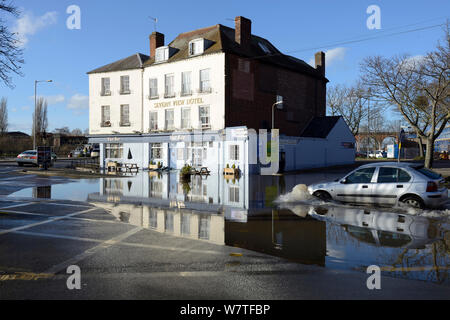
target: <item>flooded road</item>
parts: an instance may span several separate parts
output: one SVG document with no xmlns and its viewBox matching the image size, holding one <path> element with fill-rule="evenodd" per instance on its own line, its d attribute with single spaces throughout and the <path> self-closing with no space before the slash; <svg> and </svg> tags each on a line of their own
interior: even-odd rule
<svg viewBox="0 0 450 320">
<path fill-rule="evenodd" d="M 222 176 L 194 177 L 187 183 L 181 183 L 177 173 L 158 174 L 145 172 L 125 177 L 110 177 L 92 180 L 71 181 L 65 184 L 27 188 L 10 195 L 11 198 L 27 198 L 84 201 L 107 210 L 117 221 L 171 236 L 232 247 L 236 247 L 283 258 L 296 263 L 315 265 L 332 269 L 354 270 L 364 272 L 372 265 L 380 266 L 384 275 L 399 278 L 419 280 L 449 286 L 450 246 L 450 216 L 447 211 L 410 211 L 346 206 L 337 204 L 326 204 L 302 194 L 292 195 L 291 191 L 298 186 L 325 181 L 330 181 L 343 176 L 339 173 L 324 174 L 318 173 L 276 177 L 244 176 L 239 179 L 226 179 Z"/>
</svg>

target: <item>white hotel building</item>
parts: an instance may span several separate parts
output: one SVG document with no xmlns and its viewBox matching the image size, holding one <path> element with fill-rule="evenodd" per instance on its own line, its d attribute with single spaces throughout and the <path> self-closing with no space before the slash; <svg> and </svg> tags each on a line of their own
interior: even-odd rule
<svg viewBox="0 0 450 320">
<path fill-rule="evenodd" d="M 89 72 L 90 104 L 90 143 L 100 143 L 101 166 L 105 167 L 108 161 L 137 164 L 139 168 L 148 168 L 150 163 L 160 163 L 165 167 L 180 169 L 186 164 L 220 171 L 223 167 L 236 165 L 243 173 L 258 172 L 259 167 L 249 163 L 249 130 L 270 129 L 272 121 L 272 106 L 280 95 L 285 100 L 284 109 L 276 111 L 275 126 L 280 129 L 282 140 L 286 142 L 288 153 L 284 153 L 283 141 L 281 142 L 282 160 L 290 164 L 283 169 L 292 170 L 305 167 L 292 152 L 292 145 L 301 145 L 302 139 L 301 135 L 314 119 L 325 117 L 325 100 L 327 80 L 325 76 L 325 57 L 323 53 L 316 54 L 316 69 L 302 61 L 282 54 L 269 41 L 251 34 L 251 20 L 237 16 L 235 29 L 219 25 L 181 34 L 167 46 L 164 42 L 164 35 L 156 32 L 150 36 L 150 56 L 137 54 Z M 322 164 L 335 164 L 348 163 L 351 155 L 354 160 L 354 150 L 347 146 L 355 141 L 345 131 L 342 138 L 347 144 L 339 147 L 345 154 L 332 163 L 326 161 Z M 314 160 L 308 166 L 316 166 L 324 161 Z M 328 137 L 315 137 L 324 142 Z"/>
</svg>

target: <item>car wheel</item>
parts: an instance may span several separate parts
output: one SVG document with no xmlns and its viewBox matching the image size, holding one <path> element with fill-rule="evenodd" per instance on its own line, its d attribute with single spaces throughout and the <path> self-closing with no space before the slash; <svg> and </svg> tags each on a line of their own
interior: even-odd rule
<svg viewBox="0 0 450 320">
<path fill-rule="evenodd" d="M 328 202 L 332 200 L 332 199 L 331 195 L 327 192 L 323 191 L 318 191 L 314 193 L 314 196 L 318 198 L 323 201 Z"/>
<path fill-rule="evenodd" d="M 401 204 L 402 203 L 409 207 L 419 209 L 424 209 L 424 207 L 425 207 L 423 202 L 422 199 L 416 196 L 407 196 L 401 200 Z"/>
</svg>

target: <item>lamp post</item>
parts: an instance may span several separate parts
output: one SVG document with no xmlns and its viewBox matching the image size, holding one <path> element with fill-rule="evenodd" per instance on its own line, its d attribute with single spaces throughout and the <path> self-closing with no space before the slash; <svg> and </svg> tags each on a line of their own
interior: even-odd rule
<svg viewBox="0 0 450 320">
<path fill-rule="evenodd" d="M 49 83 L 54 82 L 51 80 L 35 80 L 34 96 L 35 102 L 34 118 L 33 129 L 33 150 L 36 150 L 37 145 L 36 144 L 36 136 L 37 112 L 36 113 L 37 105 L 37 84 L 42 82 L 46 82 Z"/>
<path fill-rule="evenodd" d="M 272 109 L 272 130 L 275 129 L 275 107 L 278 106 L 278 109 L 281 110 L 283 109 L 283 102 L 284 104 L 283 97 L 281 96 L 277 96 L 277 102 L 273 104 Z"/>
</svg>

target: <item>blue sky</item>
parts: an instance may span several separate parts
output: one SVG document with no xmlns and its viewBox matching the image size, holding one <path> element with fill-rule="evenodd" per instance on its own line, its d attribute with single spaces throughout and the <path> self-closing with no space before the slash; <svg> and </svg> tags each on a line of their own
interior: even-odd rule
<svg viewBox="0 0 450 320">
<path fill-rule="evenodd" d="M 234 27 L 233 17 L 241 15 L 251 19 L 253 23 L 253 33 L 269 40 L 280 50 L 309 62 L 318 50 L 328 51 L 327 77 L 331 80 L 330 85 L 345 83 L 352 84 L 359 74 L 359 64 L 363 58 L 372 55 L 392 56 L 397 54 L 424 55 L 434 47 L 443 34 L 441 28 L 436 28 L 390 36 L 385 35 L 439 24 L 449 17 L 450 0 L 410 1 L 375 0 L 269 1 L 233 1 L 166 1 L 46 0 L 36 1 L 15 0 L 15 4 L 22 9 L 21 20 L 10 20 L 10 27 L 18 31 L 24 43 L 24 56 L 26 63 L 23 67 L 24 77 L 14 76 L 15 89 L 11 89 L 0 83 L 0 96 L 8 97 L 10 130 L 31 131 L 31 121 L 34 104 L 34 80 L 53 79 L 53 84 L 39 84 L 38 94 L 47 97 L 49 104 L 49 130 L 64 127 L 86 129 L 88 125 L 88 71 L 138 52 L 149 54 L 149 34 L 154 31 L 154 24 L 148 17 L 158 17 L 158 31 L 164 33 L 168 43 L 180 33 L 217 24 Z M 368 30 L 366 22 L 370 15 L 365 12 L 370 5 L 378 5 L 381 10 L 382 30 Z M 81 30 L 69 30 L 66 26 L 66 21 L 69 16 L 66 11 L 71 4 L 81 8 Z M 343 44 L 348 39 L 380 37 L 369 41 Z"/>
</svg>

